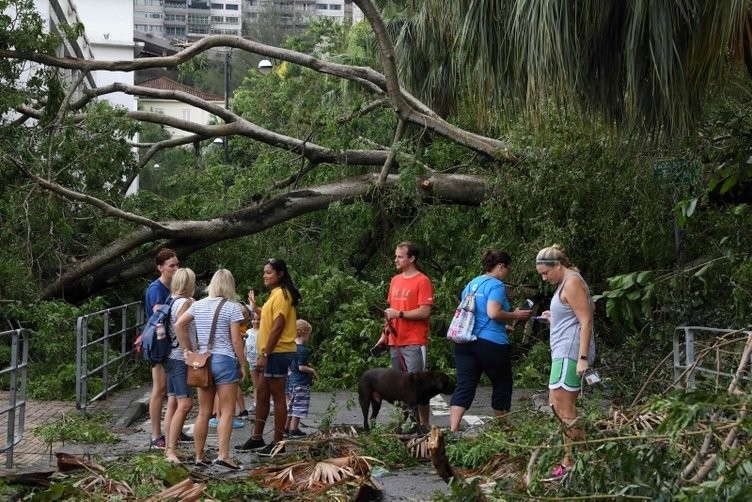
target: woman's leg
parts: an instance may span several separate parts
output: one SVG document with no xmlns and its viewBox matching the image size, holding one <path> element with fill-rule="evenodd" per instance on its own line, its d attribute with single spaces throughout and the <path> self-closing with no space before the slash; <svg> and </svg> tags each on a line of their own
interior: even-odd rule
<svg viewBox="0 0 752 502">
<path fill-rule="evenodd" d="M 187 397 L 173 398 L 176 402 L 175 409 L 167 433 L 168 442 L 165 454 L 168 460 L 175 461 L 179 460 L 176 454 L 176 445 L 183 428 L 187 414 L 192 409 L 193 403 L 192 397 L 188 396 Z"/>
<path fill-rule="evenodd" d="M 454 344 L 455 365 L 457 370 L 457 382 L 455 391 L 452 395 L 450 403 L 450 430 L 458 433 L 460 424 L 466 410 L 470 408 L 475 395 L 476 390 L 481 374 L 480 368 L 477 361 L 474 352 L 474 345 L 478 343 L 477 341 L 469 344 Z"/>
<path fill-rule="evenodd" d="M 274 401 L 274 442 L 278 442 L 283 440 L 283 431 L 286 424 L 287 416 L 287 406 L 285 394 L 287 376 L 283 377 L 265 377 L 268 383 L 272 398 Z"/>
<path fill-rule="evenodd" d="M 584 431 L 570 426 L 573 425 L 577 418 L 577 414 L 576 401 L 578 396 L 578 392 L 569 391 L 562 388 L 558 388 L 549 390 L 549 401 L 551 406 L 556 414 L 568 428 L 564 434 L 564 455 L 561 464 L 566 467 L 570 467 L 574 464 L 571 458 L 571 450 L 570 443 L 575 440 L 584 439 Z"/>
<path fill-rule="evenodd" d="M 162 434 L 161 419 L 162 421 L 162 408 L 167 389 L 167 379 L 163 364 L 156 364 L 151 368 L 152 378 L 152 389 L 150 394 L 149 407 L 149 412 L 151 424 L 151 439 L 154 440 L 159 438 Z"/>
<path fill-rule="evenodd" d="M 498 344 L 484 340 L 478 340 L 478 346 L 476 351 L 476 355 L 479 361 L 481 370 L 488 376 L 492 384 L 491 406 L 494 411 L 495 416 L 499 417 L 505 414 L 510 410 L 512 397 L 513 385 L 513 377 L 510 352 L 510 346 L 506 344 Z"/>
<path fill-rule="evenodd" d="M 168 460 L 177 461 L 177 458 L 175 453 L 177 438 L 170 435 L 172 422 L 174 419 L 174 415 L 177 405 L 177 399 L 174 394 L 172 395 L 168 394 L 167 405 L 164 422 L 165 442 L 165 456 Z"/>
<path fill-rule="evenodd" d="M 213 385 L 208 387 L 197 388 L 199 408 L 198 415 L 195 422 L 194 433 L 195 457 L 197 461 L 205 459 L 204 452 L 208 431 L 208 424 L 213 408 L 216 389 Z"/>
<path fill-rule="evenodd" d="M 250 439 L 261 439 L 262 437 L 266 421 L 269 414 L 271 390 L 269 384 L 269 379 L 259 372 L 258 373 L 258 385 L 256 385 L 258 399 L 256 405 L 255 421 L 252 434 Z"/>
<path fill-rule="evenodd" d="M 237 383 L 230 383 L 217 385 L 217 397 L 219 409 L 219 423 L 217 428 L 218 440 L 218 454 L 217 458 L 226 462 L 232 463 L 229 453 L 229 445 L 232 429 L 232 422 L 234 418 L 234 412 L 236 403 Z"/>
</svg>

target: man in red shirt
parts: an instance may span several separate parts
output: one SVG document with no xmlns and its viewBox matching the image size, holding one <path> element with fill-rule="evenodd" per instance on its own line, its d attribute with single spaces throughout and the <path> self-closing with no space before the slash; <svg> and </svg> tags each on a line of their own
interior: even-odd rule
<svg viewBox="0 0 752 502">
<path fill-rule="evenodd" d="M 419 253 L 417 246 L 410 242 L 402 242 L 396 246 L 395 263 L 399 273 L 392 278 L 387 299 L 390 306 L 385 311 L 386 316 L 391 319 L 397 335 L 388 338 L 384 334 L 377 344 L 389 344 L 390 350 L 392 369 L 410 372 L 424 371 L 426 367 L 426 347 L 428 343 L 429 319 L 433 298 L 433 289 L 429 278 L 417 269 L 416 264 Z M 420 431 L 425 432 L 429 430 L 430 409 L 429 405 L 420 405 L 419 409 Z"/>
</svg>

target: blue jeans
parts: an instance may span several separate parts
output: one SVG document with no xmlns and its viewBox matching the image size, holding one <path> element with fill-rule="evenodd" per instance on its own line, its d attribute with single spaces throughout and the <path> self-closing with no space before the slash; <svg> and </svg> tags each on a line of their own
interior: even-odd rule
<svg viewBox="0 0 752 502">
<path fill-rule="evenodd" d="M 212 354 L 210 359 L 211 363 L 211 369 L 214 385 L 229 384 L 239 382 L 241 374 L 238 360 L 230 356 L 219 354 Z"/>
<path fill-rule="evenodd" d="M 187 367 L 184 360 L 181 360 L 169 358 L 163 362 L 168 381 L 168 388 L 167 390 L 168 396 L 174 396 L 179 399 L 181 398 L 192 397 L 192 390 L 187 384 Z"/>
</svg>

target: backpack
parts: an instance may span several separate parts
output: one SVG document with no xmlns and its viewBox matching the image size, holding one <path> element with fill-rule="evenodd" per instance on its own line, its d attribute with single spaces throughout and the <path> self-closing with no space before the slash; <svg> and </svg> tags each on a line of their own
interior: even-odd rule
<svg viewBox="0 0 752 502">
<path fill-rule="evenodd" d="M 447 332 L 447 337 L 451 342 L 463 344 L 476 341 L 477 337 L 473 334 L 473 330 L 475 322 L 475 293 L 479 286 L 488 281 L 486 280 L 479 284 L 475 284 L 458 306 L 456 310 Z"/>
<path fill-rule="evenodd" d="M 170 297 L 167 301 L 151 314 L 141 333 L 134 343 L 136 351 L 143 355 L 144 359 L 153 364 L 162 363 L 167 359 L 173 348 L 173 344 L 169 334 L 169 328 L 171 308 L 175 300 L 182 297 Z"/>
</svg>

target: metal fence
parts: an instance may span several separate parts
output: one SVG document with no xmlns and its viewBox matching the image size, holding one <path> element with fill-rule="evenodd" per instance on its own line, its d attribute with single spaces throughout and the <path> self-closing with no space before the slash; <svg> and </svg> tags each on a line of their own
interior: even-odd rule
<svg viewBox="0 0 752 502">
<path fill-rule="evenodd" d="M 13 464 L 13 447 L 20 442 L 23 436 L 25 421 L 28 354 L 29 339 L 31 332 L 26 329 L 17 329 L 0 333 L 0 343 L 4 352 L 6 342 L 8 342 L 9 367 L 0 368 L 0 382 L 7 382 L 8 388 L 8 403 L 0 408 L 0 425 L 4 420 L 6 423 L 6 441 L 0 450 L 6 454 L 6 468 L 11 468 Z"/>
<path fill-rule="evenodd" d="M 752 336 L 752 331 L 723 329 L 698 326 L 680 326 L 675 329 L 673 339 L 673 360 L 674 382 L 675 387 L 693 390 L 697 387 L 700 380 L 708 383 L 718 388 L 721 378 L 730 379 L 735 377 L 735 372 L 741 362 L 740 358 L 744 352 L 744 348 Z M 749 367 L 746 374 L 742 375 L 741 379 L 750 381 Z"/>
<path fill-rule="evenodd" d="M 76 399 L 76 407 L 85 414 L 88 403 L 103 397 L 124 381 L 135 370 L 133 343 L 144 323 L 143 302 L 134 302 L 92 313 L 78 318 L 77 323 Z"/>
</svg>

